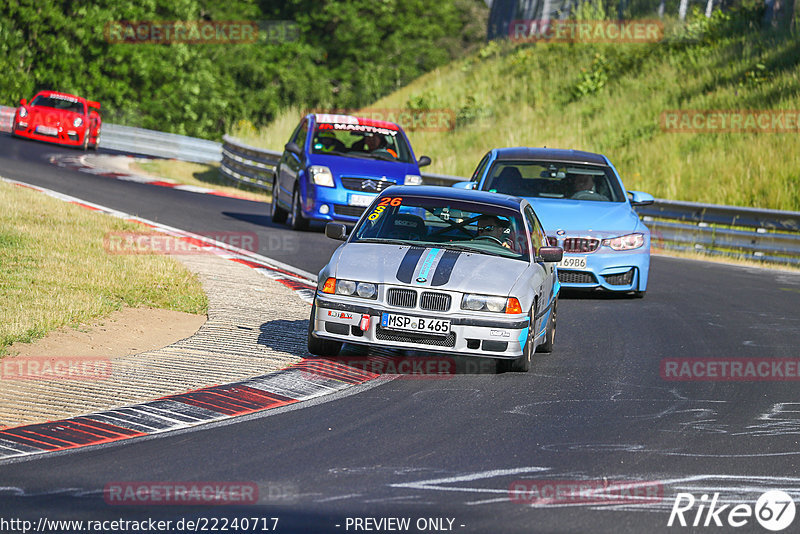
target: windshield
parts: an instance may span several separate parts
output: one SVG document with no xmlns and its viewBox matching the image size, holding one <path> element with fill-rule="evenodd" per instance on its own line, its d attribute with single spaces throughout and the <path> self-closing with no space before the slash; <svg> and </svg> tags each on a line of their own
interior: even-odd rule
<svg viewBox="0 0 800 534">
<path fill-rule="evenodd" d="M 531 197 L 611 202 L 624 202 L 625 198 L 613 171 L 608 167 L 569 163 L 521 161 L 500 161 L 495 162 L 485 180 L 483 189 L 491 191 L 525 197 Z"/>
<path fill-rule="evenodd" d="M 317 120 L 311 145 L 312 153 L 335 155 L 357 158 L 375 159 L 395 162 L 412 163 L 411 152 L 397 126 L 393 124 L 346 116 L 342 116 L 341 120 L 331 119 L 329 123 Z"/>
<path fill-rule="evenodd" d="M 521 214 L 517 211 L 499 206 L 436 198 L 385 195 L 378 198 L 367 211 L 365 216 L 355 230 L 350 242 L 378 242 L 408 244 L 418 246 L 431 246 L 506 257 L 529 261 L 528 237 Z"/>
<path fill-rule="evenodd" d="M 35 98 L 31 104 L 33 106 L 47 107 L 64 110 L 77 113 L 84 113 L 84 107 L 83 103 L 74 98 L 62 97 L 54 95 L 48 96 L 42 96 L 40 95 Z"/>
</svg>

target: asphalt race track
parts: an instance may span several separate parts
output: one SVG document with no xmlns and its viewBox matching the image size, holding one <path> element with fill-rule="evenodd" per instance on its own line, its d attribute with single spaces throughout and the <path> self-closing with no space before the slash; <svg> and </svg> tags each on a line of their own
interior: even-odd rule
<svg viewBox="0 0 800 534">
<path fill-rule="evenodd" d="M 728 525 L 728 513 L 735 504 L 754 506 L 761 493 L 780 488 L 800 503 L 800 399 L 797 380 L 683 381 L 662 379 L 662 360 L 677 358 L 735 358 L 800 359 L 800 275 L 781 272 L 654 256 L 647 295 L 643 300 L 579 294 L 562 295 L 555 349 L 551 355 L 538 355 L 530 373 L 494 374 L 494 369 L 465 367 L 462 374 L 437 379 L 408 376 L 353 388 L 348 394 L 186 431 L 0 465 L 0 517 L 94 520 L 132 519 L 279 518 L 275 532 L 596 532 L 691 531 L 691 527 L 667 526 L 677 493 L 692 493 L 698 502 L 684 517 L 692 525 L 702 496 L 718 494 L 717 507 L 729 505 L 718 517 L 724 526 L 712 531 L 765 531 L 752 516 L 737 530 Z M 316 274 L 337 244 L 318 231 L 297 233 L 270 223 L 265 204 L 125 182 L 55 167 L 48 163 L 47 155 L 78 152 L 0 135 L 0 175 L 44 187 L 190 231 L 256 232 L 260 253 Z M 219 506 L 135 506 L 106 504 L 102 489 L 120 481 L 244 481 L 259 485 L 260 504 Z M 533 504 L 508 489 L 574 485 L 576 480 L 592 485 L 624 482 L 646 488 L 648 499 L 618 498 L 550 499 Z M 409 518 L 409 529 L 393 528 L 389 518 Z M 704 510 L 697 521 L 714 523 Z"/>
</svg>

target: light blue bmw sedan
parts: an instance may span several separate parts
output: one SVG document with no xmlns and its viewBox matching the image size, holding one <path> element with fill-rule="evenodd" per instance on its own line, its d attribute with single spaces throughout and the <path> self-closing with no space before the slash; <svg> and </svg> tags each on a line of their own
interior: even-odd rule
<svg viewBox="0 0 800 534">
<path fill-rule="evenodd" d="M 545 148 L 516 147 L 494 149 L 488 152 L 479 163 L 470 181 L 454 184 L 457 188 L 483 190 L 519 196 L 529 200 L 542 223 L 551 246 L 560 246 L 565 253 L 558 267 L 558 278 L 564 288 L 605 290 L 630 293 L 638 297 L 644 296 L 647 287 L 650 257 L 650 231 L 641 221 L 634 210 L 634 206 L 653 204 L 653 195 L 637 191 L 626 191 L 618 172 L 605 155 L 581 151 Z"/>
</svg>

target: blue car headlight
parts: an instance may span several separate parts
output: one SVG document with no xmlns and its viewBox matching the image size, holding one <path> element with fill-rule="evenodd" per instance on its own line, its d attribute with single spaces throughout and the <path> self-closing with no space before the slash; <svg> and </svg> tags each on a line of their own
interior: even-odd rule
<svg viewBox="0 0 800 534">
<path fill-rule="evenodd" d="M 328 187 L 333 187 L 335 186 L 332 174 L 329 168 L 324 166 L 312 166 L 307 169 L 312 182 L 316 185 Z"/>
<path fill-rule="evenodd" d="M 618 251 L 633 250 L 642 247 L 644 243 L 644 235 L 641 233 L 632 233 L 622 236 L 603 240 L 602 244 L 609 247 L 613 250 Z"/>
<path fill-rule="evenodd" d="M 419 175 L 405 175 L 404 185 L 422 185 L 422 177 Z"/>
</svg>

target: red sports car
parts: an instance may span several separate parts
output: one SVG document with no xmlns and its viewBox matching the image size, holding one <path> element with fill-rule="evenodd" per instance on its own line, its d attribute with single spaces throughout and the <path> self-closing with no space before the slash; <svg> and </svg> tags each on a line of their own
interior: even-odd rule
<svg viewBox="0 0 800 534">
<path fill-rule="evenodd" d="M 99 142 L 101 119 L 99 112 L 100 104 L 77 96 L 51 91 L 41 91 L 29 103 L 21 98 L 20 105 L 15 114 L 12 135 L 72 146 L 82 146 L 85 151 L 90 147 L 96 149 Z"/>
</svg>

